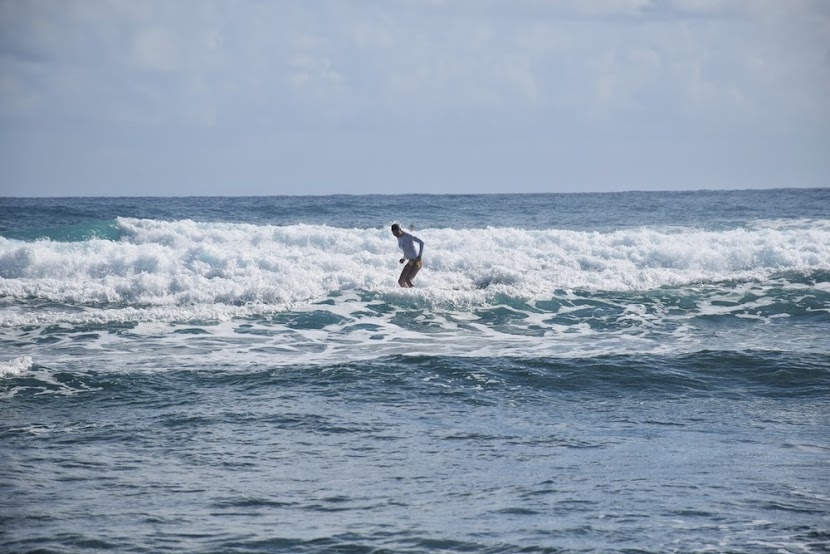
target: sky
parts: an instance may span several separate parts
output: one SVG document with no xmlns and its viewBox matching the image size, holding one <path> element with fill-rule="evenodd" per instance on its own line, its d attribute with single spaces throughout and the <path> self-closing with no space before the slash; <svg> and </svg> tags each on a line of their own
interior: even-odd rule
<svg viewBox="0 0 830 554">
<path fill-rule="evenodd" d="M 0 0 L 0 196 L 69 196 L 508 193 L 830 187 L 830 2 L 823 0 Z"/>
</svg>

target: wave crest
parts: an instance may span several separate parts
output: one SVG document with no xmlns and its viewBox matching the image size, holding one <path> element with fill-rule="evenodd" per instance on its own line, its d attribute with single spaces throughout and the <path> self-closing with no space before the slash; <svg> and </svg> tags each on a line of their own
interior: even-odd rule
<svg viewBox="0 0 830 554">
<path fill-rule="evenodd" d="M 164 306 L 223 305 L 266 305 L 277 309 L 354 289 L 394 294 L 399 267 L 396 243 L 386 229 L 351 229 L 306 225 L 279 226 L 118 218 L 119 241 L 95 239 L 79 242 L 25 242 L 0 238 L 0 296 L 20 300 L 35 299 L 76 305 Z M 782 274 L 826 274 L 830 269 L 830 225 L 801 226 L 769 224 L 761 227 L 720 231 L 644 228 L 603 233 L 559 230 L 528 230 L 509 228 L 465 229 L 425 229 L 417 233 L 426 243 L 424 269 L 415 282 L 426 299 L 480 302 L 501 295 L 526 299 L 549 297 L 557 290 L 643 291 L 665 287 L 729 281 L 762 281 Z"/>
</svg>

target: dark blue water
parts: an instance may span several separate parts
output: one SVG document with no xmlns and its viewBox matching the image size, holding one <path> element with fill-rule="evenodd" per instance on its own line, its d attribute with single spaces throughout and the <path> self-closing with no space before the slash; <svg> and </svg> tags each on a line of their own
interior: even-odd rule
<svg viewBox="0 0 830 554">
<path fill-rule="evenodd" d="M 561 195 L 63 199 L 0 199 L 0 550 L 7 552 L 690 552 L 826 552 L 830 537 L 830 222 L 830 192 L 807 190 Z M 399 253 L 387 225 L 398 220 L 425 241 L 424 267 L 410 291 L 396 287 Z"/>
<path fill-rule="evenodd" d="M 722 226 L 726 228 L 757 219 L 781 218 L 796 219 L 827 218 L 830 202 L 830 189 L 781 189 L 758 191 L 633 192 L 626 193 L 454 195 L 404 195 L 240 197 L 106 198 L 0 198 L 0 234 L 9 237 L 35 229 L 49 234 L 50 229 L 109 222 L 117 217 L 166 220 L 190 219 L 207 222 L 233 222 L 269 225 L 323 224 L 337 227 L 360 228 L 384 225 L 390 217 L 421 228 L 454 228 L 519 227 L 525 229 L 607 230 L 645 225 Z"/>
</svg>

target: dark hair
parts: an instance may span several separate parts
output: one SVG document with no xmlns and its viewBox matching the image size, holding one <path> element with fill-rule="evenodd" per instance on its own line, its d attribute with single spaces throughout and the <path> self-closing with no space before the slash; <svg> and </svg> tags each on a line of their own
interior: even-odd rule
<svg viewBox="0 0 830 554">
<path fill-rule="evenodd" d="M 400 225 L 396 223 L 391 226 L 391 230 L 394 232 L 395 231 L 399 231 L 400 229 Z"/>
</svg>

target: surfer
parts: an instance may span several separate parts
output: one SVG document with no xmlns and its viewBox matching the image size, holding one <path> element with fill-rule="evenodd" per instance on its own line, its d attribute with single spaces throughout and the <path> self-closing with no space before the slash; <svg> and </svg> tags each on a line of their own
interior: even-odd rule
<svg viewBox="0 0 830 554">
<path fill-rule="evenodd" d="M 401 287 L 408 288 L 413 287 L 412 280 L 416 275 L 422 266 L 421 258 L 424 246 L 424 242 L 420 239 L 402 230 L 399 224 L 395 223 L 391 228 L 392 233 L 397 237 L 398 245 L 404 253 L 404 257 L 399 260 L 400 263 L 406 263 L 399 278 L 398 282 Z M 418 252 L 416 254 L 415 243 L 419 244 Z"/>
</svg>

